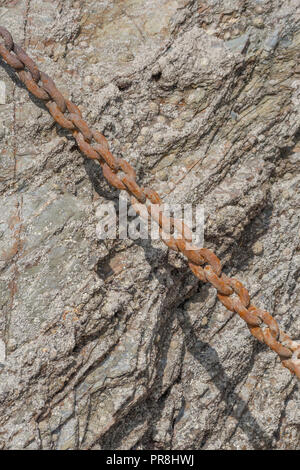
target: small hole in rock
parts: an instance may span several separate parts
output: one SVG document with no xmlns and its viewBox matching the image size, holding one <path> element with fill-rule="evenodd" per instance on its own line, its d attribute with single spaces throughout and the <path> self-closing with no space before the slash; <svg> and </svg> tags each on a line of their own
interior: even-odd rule
<svg viewBox="0 0 300 470">
<path fill-rule="evenodd" d="M 152 79 L 156 81 L 157 81 L 161 78 L 162 74 L 162 72 L 160 71 L 152 75 Z"/>
</svg>

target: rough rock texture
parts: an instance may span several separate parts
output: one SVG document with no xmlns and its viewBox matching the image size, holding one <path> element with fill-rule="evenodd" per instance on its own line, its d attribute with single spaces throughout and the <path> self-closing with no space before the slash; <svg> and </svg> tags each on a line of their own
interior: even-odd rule
<svg viewBox="0 0 300 470">
<path fill-rule="evenodd" d="M 10 449 L 299 449 L 300 395 L 298 382 L 281 364 L 275 354 L 252 338 L 245 324 L 216 301 L 215 290 L 196 281 L 182 256 L 171 254 L 161 242 L 136 240 L 98 241 L 96 234 L 98 206 L 109 200 L 117 203 L 118 192 L 108 187 L 95 164 L 84 159 L 70 135 L 56 126 L 42 104 L 27 92 L 7 66 L 0 62 L 0 401 L 0 447 Z M 205 245 L 213 248 L 225 263 L 225 272 L 242 280 L 248 286 L 255 303 L 269 310 L 293 339 L 300 339 L 298 226 L 299 208 L 299 106 L 300 102 L 299 69 L 300 28 L 298 0 L 235 1 L 157 0 L 12 0 L 0 2 L 0 21 L 36 60 L 41 69 L 54 78 L 59 88 L 80 106 L 87 121 L 106 135 L 115 154 L 124 156 L 136 167 L 140 180 L 162 193 L 165 201 L 202 203 L 206 212 Z"/>
</svg>

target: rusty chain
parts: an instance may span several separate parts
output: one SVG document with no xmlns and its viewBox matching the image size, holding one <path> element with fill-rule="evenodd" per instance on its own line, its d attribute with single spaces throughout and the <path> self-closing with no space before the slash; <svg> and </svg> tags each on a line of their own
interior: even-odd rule
<svg viewBox="0 0 300 470">
<path fill-rule="evenodd" d="M 50 77 L 45 73 L 39 70 L 35 63 L 18 44 L 14 42 L 11 35 L 7 29 L 0 26 L 0 36 L 4 40 L 0 45 L 0 54 L 3 60 L 14 69 L 28 90 L 36 97 L 44 102 L 54 120 L 63 128 L 71 131 L 76 141 L 78 146 L 85 156 L 98 162 L 102 169 L 103 175 L 110 185 L 120 190 L 124 190 L 129 194 L 132 206 L 141 217 L 148 218 L 148 214 L 159 226 L 159 232 L 163 242 L 172 250 L 181 252 L 188 260 L 188 264 L 195 276 L 203 282 L 209 282 L 217 291 L 218 298 L 227 309 L 238 314 L 246 323 L 252 335 L 269 346 L 274 351 L 278 354 L 283 365 L 300 379 L 300 344 L 294 341 L 283 331 L 279 327 L 278 323 L 268 312 L 254 306 L 251 302 L 249 292 L 240 281 L 228 277 L 223 273 L 220 259 L 210 250 L 206 248 L 199 248 L 192 245 L 192 232 L 182 221 L 165 215 L 161 210 L 162 201 L 158 193 L 149 188 L 142 187 L 137 183 L 135 170 L 126 160 L 114 157 L 110 151 L 107 140 L 99 131 L 91 129 L 83 119 L 79 108 L 61 94 Z M 177 229 L 178 238 L 168 236 L 170 228 Z"/>
</svg>

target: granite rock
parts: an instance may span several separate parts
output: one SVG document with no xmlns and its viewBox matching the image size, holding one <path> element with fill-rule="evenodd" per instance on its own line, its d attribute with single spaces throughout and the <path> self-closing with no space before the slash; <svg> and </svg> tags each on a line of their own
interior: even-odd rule
<svg viewBox="0 0 300 470">
<path fill-rule="evenodd" d="M 118 192 L 105 184 L 95 163 L 84 159 L 68 132 L 55 125 L 43 105 L 28 94 L 11 70 L 0 61 L 0 439 L 1 449 L 299 449 L 300 399 L 298 382 L 267 347 L 256 342 L 242 320 L 218 303 L 214 289 L 196 281 L 182 256 L 169 252 L 161 242 L 148 240 L 101 240 L 97 239 L 98 207 L 108 201 L 118 203 Z M 114 153 L 127 159 L 136 168 L 139 181 L 158 190 L 166 202 L 202 204 L 205 209 L 205 243 L 222 258 L 226 274 L 239 278 L 248 287 L 254 303 L 270 311 L 293 339 L 300 339 L 299 292 L 299 124 L 300 82 L 299 78 L 300 12 L 298 0 L 241 1 L 151 0 L 96 1 L 88 0 L 3 0 L 0 10 L 0 21 L 55 81 L 64 94 L 80 106 L 87 121 L 106 135 Z"/>
</svg>

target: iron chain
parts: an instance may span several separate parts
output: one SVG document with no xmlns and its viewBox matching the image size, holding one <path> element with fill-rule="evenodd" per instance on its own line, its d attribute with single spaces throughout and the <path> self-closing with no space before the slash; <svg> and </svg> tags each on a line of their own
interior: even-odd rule
<svg viewBox="0 0 300 470">
<path fill-rule="evenodd" d="M 86 157 L 98 161 L 102 169 L 103 175 L 110 185 L 117 189 L 126 191 L 130 196 L 131 202 L 137 213 L 146 218 L 150 215 L 159 226 L 159 231 L 163 242 L 172 250 L 181 252 L 188 260 L 189 266 L 196 277 L 203 282 L 209 282 L 217 291 L 218 298 L 227 309 L 238 314 L 246 323 L 252 335 L 269 346 L 274 351 L 278 354 L 283 365 L 300 379 L 300 344 L 294 341 L 284 332 L 279 327 L 275 319 L 267 312 L 258 308 L 251 303 L 249 292 L 240 281 L 226 276 L 222 271 L 221 261 L 212 251 L 206 248 L 197 248 L 191 244 L 191 231 L 180 220 L 169 217 L 161 211 L 162 201 L 160 197 L 154 190 L 140 186 L 137 181 L 135 170 L 126 160 L 114 157 L 110 151 L 107 140 L 99 131 L 91 129 L 83 119 L 79 108 L 70 101 L 64 98 L 51 78 L 45 73 L 40 71 L 34 62 L 19 45 L 14 42 L 10 33 L 5 28 L 0 26 L 0 36 L 4 40 L 0 45 L 0 54 L 3 60 L 14 69 L 25 86 L 34 96 L 43 101 L 55 121 L 62 127 L 72 132 L 80 150 L 84 153 Z M 177 230 L 178 237 L 167 236 L 171 227 Z"/>
</svg>

